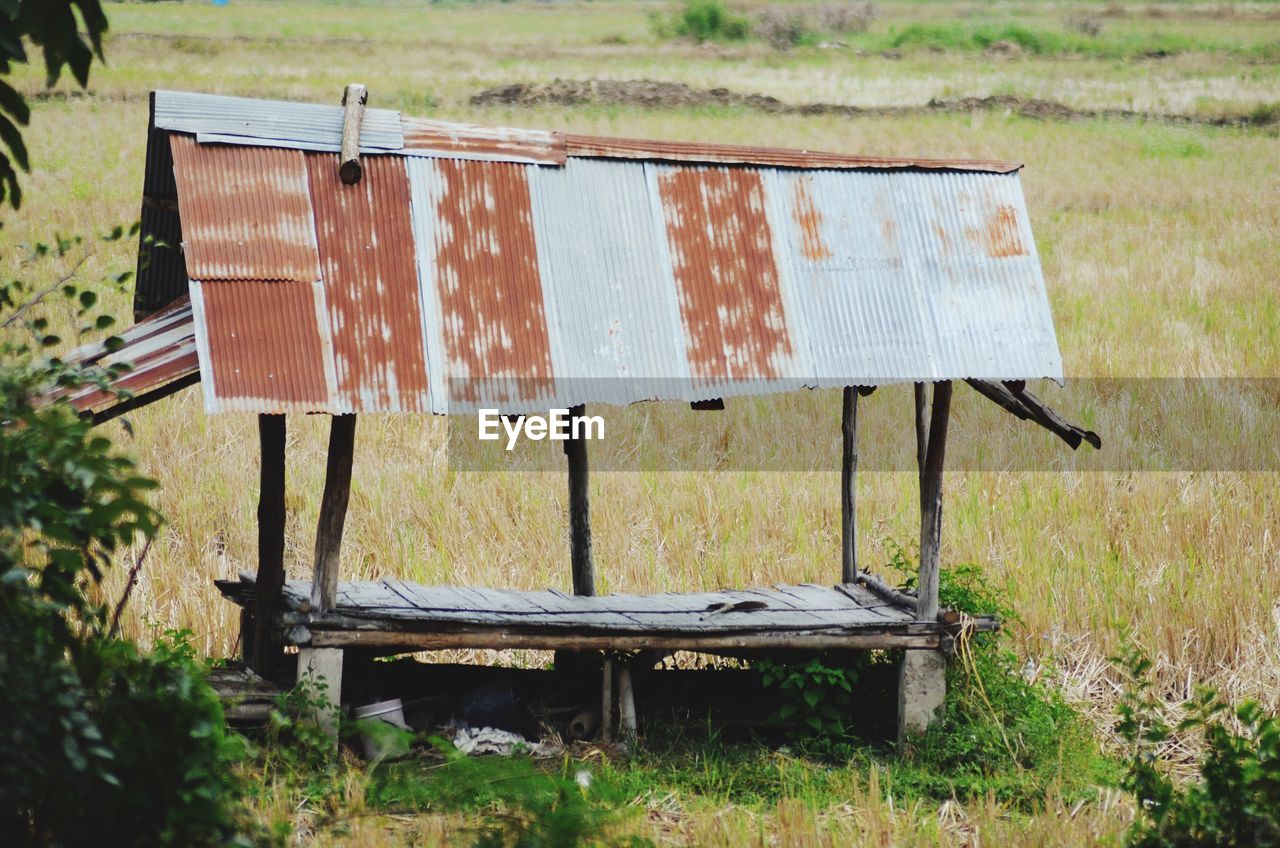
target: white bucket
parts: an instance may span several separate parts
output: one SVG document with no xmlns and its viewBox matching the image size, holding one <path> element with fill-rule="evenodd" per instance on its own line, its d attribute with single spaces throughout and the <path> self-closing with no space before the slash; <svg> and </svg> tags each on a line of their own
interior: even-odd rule
<svg viewBox="0 0 1280 848">
<path fill-rule="evenodd" d="M 409 739 L 398 735 L 365 733 L 361 733 L 360 738 L 365 757 L 369 761 L 374 762 L 403 756 L 409 754 Z M 353 708 L 352 718 L 358 720 L 378 720 L 402 730 L 410 730 L 404 718 L 402 699 L 397 698 Z"/>
</svg>

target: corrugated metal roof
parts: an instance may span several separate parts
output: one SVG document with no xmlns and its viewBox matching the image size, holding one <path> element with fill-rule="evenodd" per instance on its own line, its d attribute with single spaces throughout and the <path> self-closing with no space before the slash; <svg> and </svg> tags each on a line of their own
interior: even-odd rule
<svg viewBox="0 0 1280 848">
<path fill-rule="evenodd" d="M 344 110 L 341 106 L 272 101 L 218 95 L 160 90 L 153 92 L 153 126 L 158 129 L 233 140 L 242 138 L 276 141 L 283 147 L 306 144 L 308 149 L 325 148 L 335 152 L 340 148 Z M 369 108 L 365 110 L 361 131 L 361 147 L 371 152 L 399 150 L 405 146 L 399 111 Z"/>
<path fill-rule="evenodd" d="M 104 368 L 123 362 L 131 367 L 111 382 L 112 393 L 104 391 L 95 385 L 85 386 L 69 393 L 57 393 L 53 396 L 65 396 L 76 409 L 82 412 L 101 410 L 116 404 L 118 391 L 139 395 L 196 372 L 198 368 L 195 339 L 195 327 L 190 303 L 184 300 L 143 320 L 118 335 L 124 346 L 109 352 L 102 342 L 87 345 L 69 353 L 63 360 L 86 366 L 99 366 Z"/>
<path fill-rule="evenodd" d="M 318 253 L 304 155 L 301 151 L 273 148 L 199 144 L 187 136 L 173 134 L 171 140 L 183 232 L 187 274 L 192 280 L 288 280 L 306 283 L 320 278 Z"/>
<path fill-rule="evenodd" d="M 261 146 L 262 138 L 235 145 L 173 137 L 177 186 L 208 410 L 465 412 L 483 404 L 515 413 L 591 401 L 621 404 L 650 399 L 700 399 L 822 386 L 941 379 L 1061 379 L 1061 360 L 1017 172 L 1003 166 L 819 156 L 805 152 L 605 141 L 593 148 L 578 137 L 407 120 L 403 155 L 365 155 L 365 179 L 353 187 L 340 184 L 334 156 Z M 679 160 L 689 150 L 715 164 Z"/>
</svg>

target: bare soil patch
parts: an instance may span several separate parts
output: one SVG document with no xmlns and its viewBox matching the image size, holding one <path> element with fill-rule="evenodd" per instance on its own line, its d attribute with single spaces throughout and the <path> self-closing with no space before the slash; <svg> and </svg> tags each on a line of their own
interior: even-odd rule
<svg viewBox="0 0 1280 848">
<path fill-rule="evenodd" d="M 1029 118 L 1049 120 L 1075 120 L 1104 118 L 1218 126 L 1274 126 L 1280 123 L 1280 110 L 1266 110 L 1222 116 L 1204 116 L 1143 112 L 1119 109 L 1077 109 L 1058 102 L 1012 95 L 934 99 L 922 105 L 868 107 L 823 103 L 790 104 L 768 95 L 736 92 L 725 88 L 697 89 L 682 83 L 650 80 L 557 80 L 547 83 L 513 83 L 483 90 L 471 98 L 472 105 L 539 106 L 621 105 L 648 108 L 744 108 L 775 114 L 816 115 L 838 115 L 850 117 L 893 117 L 940 113 L 962 113 L 978 111 L 1003 111 Z"/>
</svg>

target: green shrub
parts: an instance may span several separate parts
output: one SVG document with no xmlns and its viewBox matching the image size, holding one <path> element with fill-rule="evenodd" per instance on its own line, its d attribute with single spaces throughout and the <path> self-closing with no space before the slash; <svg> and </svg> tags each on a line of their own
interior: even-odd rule
<svg viewBox="0 0 1280 848">
<path fill-rule="evenodd" d="M 721 0 L 686 0 L 680 11 L 672 15 L 668 21 L 657 17 L 653 19 L 655 29 L 660 37 L 671 37 L 688 38 L 700 43 L 711 41 L 740 41 L 746 39 L 750 31 L 749 21 L 745 17 L 728 10 Z"/>
<path fill-rule="evenodd" d="M 137 846 L 225 844 L 241 830 L 235 764 L 244 752 L 240 739 L 226 733 L 222 710 L 184 633 L 169 634 L 150 656 L 109 635 L 105 607 L 90 596 L 121 547 L 154 534 L 160 519 L 144 498 L 154 483 L 136 472 L 134 464 L 64 404 L 45 404 L 37 399 L 47 388 L 105 381 L 106 373 L 72 369 L 42 353 L 60 341 L 47 331 L 46 299 L 64 300 L 85 329 L 110 327 L 109 316 L 96 314 L 97 292 L 70 282 L 29 286 L 16 279 L 0 285 L 0 833 L 6 846 L 96 846 L 112 840 Z M 60 238 L 54 246 L 36 245 L 23 269 L 37 279 L 60 279 L 55 265 L 73 253 L 80 241 Z M 109 238 L 123 237 L 120 227 Z"/>
<path fill-rule="evenodd" d="M 767 660 L 756 660 L 751 666 L 759 673 L 762 685 L 767 690 L 776 690 L 782 697 L 782 703 L 769 720 L 778 724 L 799 723 L 801 736 L 835 736 L 844 734 L 851 712 L 854 688 L 859 676 L 857 667 L 834 667 L 826 665 L 821 658 L 813 657 L 802 663 Z"/>
<path fill-rule="evenodd" d="M 1126 674 L 1127 683 L 1118 712 L 1117 732 L 1129 745 L 1128 767 L 1122 785 L 1136 796 L 1138 814 L 1129 834 L 1128 844 L 1142 848 L 1160 848 L 1167 846 L 1280 846 L 1280 717 L 1265 714 L 1258 704 L 1249 700 L 1234 708 L 1211 688 L 1199 687 L 1193 697 L 1182 705 L 1182 719 L 1172 728 L 1161 716 L 1159 703 L 1152 690 L 1150 660 L 1137 649 L 1130 649 L 1115 660 Z M 1205 746 L 1198 765 L 1199 780 L 1191 783 L 1175 782 L 1159 765 L 1157 748 L 1174 733 L 1200 732 Z M 1233 729 L 1227 720 L 1232 715 L 1241 729 Z"/>
</svg>

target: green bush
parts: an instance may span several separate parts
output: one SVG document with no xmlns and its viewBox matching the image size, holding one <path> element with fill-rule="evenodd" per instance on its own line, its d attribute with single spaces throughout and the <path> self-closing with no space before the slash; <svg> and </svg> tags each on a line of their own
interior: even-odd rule
<svg viewBox="0 0 1280 848">
<path fill-rule="evenodd" d="M 947 669 L 947 693 L 943 719 L 913 742 L 900 768 L 893 773 L 895 787 L 934 797 L 979 797 L 992 795 L 1004 802 L 1025 805 L 1036 803 L 1054 785 L 1068 796 L 1081 795 L 1112 776 L 1112 764 L 1100 754 L 1092 733 L 1080 713 L 1064 699 L 1050 678 L 1024 670 L 1024 662 L 1004 644 L 1008 636 L 1003 632 L 974 634 L 958 651 Z M 962 564 L 940 571 L 939 605 L 970 615 L 999 616 L 1007 624 L 1017 619 L 1014 612 L 975 564 Z"/>
<path fill-rule="evenodd" d="M 1126 674 L 1127 683 L 1119 709 L 1118 733 L 1129 745 L 1128 767 L 1122 785 L 1136 796 L 1138 814 L 1129 834 L 1128 844 L 1142 848 L 1172 846 L 1280 846 L 1280 717 L 1265 714 L 1258 704 L 1249 700 L 1234 708 L 1213 689 L 1202 687 L 1182 707 L 1182 719 L 1172 728 L 1162 717 L 1159 703 L 1152 690 L 1150 660 L 1137 649 L 1130 649 L 1115 660 Z M 1158 747 L 1174 733 L 1200 732 L 1205 746 L 1198 765 L 1199 780 L 1191 783 L 1175 781 L 1159 766 Z M 1227 717 L 1234 717 L 1240 729 L 1233 729 Z"/>
<path fill-rule="evenodd" d="M 242 742 L 226 732 L 221 708 L 184 633 L 170 634 L 150 656 L 110 635 L 105 606 L 92 600 L 92 593 L 121 547 L 154 535 L 160 519 L 144 498 L 155 484 L 137 473 L 134 464 L 65 405 L 38 400 L 48 388 L 103 381 L 109 375 L 67 367 L 42 353 L 60 341 L 48 331 L 46 299 L 64 299 L 86 329 L 110 327 L 110 317 L 96 314 L 96 290 L 71 283 L 74 271 L 58 286 L 29 286 L 16 279 L 0 285 L 0 833 L 6 846 L 95 846 L 111 840 L 138 846 L 226 844 L 240 829 L 235 765 L 242 753 Z M 67 258 L 79 241 L 60 238 L 55 246 L 36 245 L 23 269 L 36 278 L 60 278 L 53 265 Z"/>
<path fill-rule="evenodd" d="M 743 16 L 730 12 L 720 0 L 686 0 L 682 8 L 668 20 L 657 17 L 653 18 L 654 27 L 660 37 L 672 37 L 689 38 L 699 43 L 710 41 L 740 41 L 746 39 L 750 31 L 749 21 Z"/>
</svg>

